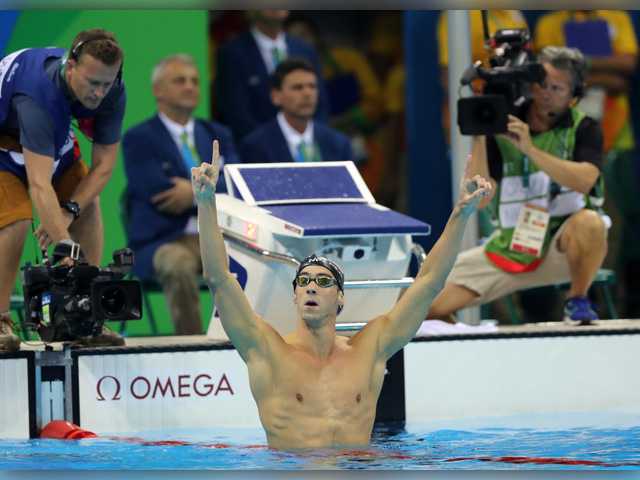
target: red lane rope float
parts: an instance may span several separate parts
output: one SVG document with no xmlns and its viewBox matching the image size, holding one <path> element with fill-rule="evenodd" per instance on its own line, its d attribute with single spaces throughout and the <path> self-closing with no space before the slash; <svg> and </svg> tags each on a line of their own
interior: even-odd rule
<svg viewBox="0 0 640 480">
<path fill-rule="evenodd" d="M 351 449 L 349 450 L 344 450 L 338 453 L 337 457 L 356 457 L 360 459 L 378 459 L 376 458 L 384 459 L 388 458 L 392 459 L 407 460 L 411 460 L 415 458 L 415 457 L 408 455 L 398 453 L 388 452 L 380 452 L 373 450 L 369 450 Z"/>
<path fill-rule="evenodd" d="M 97 438 L 96 434 L 87 430 L 82 429 L 78 426 L 70 422 L 62 420 L 55 420 L 48 423 L 42 430 L 40 434 L 40 438 L 71 440 L 75 440 L 85 438 Z"/>
<path fill-rule="evenodd" d="M 593 460 L 584 460 L 565 458 L 515 456 L 504 456 L 500 457 L 457 457 L 444 460 L 447 462 L 473 461 L 494 462 L 521 464 L 538 464 L 561 465 L 575 465 L 598 466 L 608 467 L 631 466 L 639 466 L 640 462 L 611 463 Z"/>
<path fill-rule="evenodd" d="M 98 438 L 98 435 L 82 428 L 70 422 L 62 420 L 55 420 L 48 423 L 40 432 L 40 438 L 67 440 L 76 440 L 86 438 Z M 177 440 L 159 440 L 153 441 L 147 440 L 137 437 L 103 437 L 111 440 L 120 441 L 148 446 L 195 446 L 204 448 L 221 449 L 232 448 L 232 445 L 223 443 L 203 444 Z M 252 445 L 244 446 L 241 448 L 258 449 L 264 449 L 269 448 L 265 445 L 257 445 Z"/>
</svg>

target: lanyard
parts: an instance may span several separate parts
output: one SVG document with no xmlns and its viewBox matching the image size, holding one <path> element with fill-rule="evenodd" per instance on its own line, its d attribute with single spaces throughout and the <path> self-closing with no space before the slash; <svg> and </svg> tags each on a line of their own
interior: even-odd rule
<svg viewBox="0 0 640 480">
<path fill-rule="evenodd" d="M 523 164 L 522 183 L 524 188 L 529 189 L 530 181 L 530 160 L 526 154 L 523 158 Z M 568 153 L 568 141 L 569 129 L 566 127 L 563 141 L 562 154 L 562 159 L 567 161 Z"/>
</svg>

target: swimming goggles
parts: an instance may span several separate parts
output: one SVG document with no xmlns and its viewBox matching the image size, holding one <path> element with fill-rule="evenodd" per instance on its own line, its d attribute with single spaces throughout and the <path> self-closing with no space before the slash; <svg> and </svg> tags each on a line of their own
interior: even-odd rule
<svg viewBox="0 0 640 480">
<path fill-rule="evenodd" d="M 326 275 L 318 275 L 314 277 L 307 274 L 299 274 L 295 280 L 296 284 L 300 287 L 304 287 L 310 284 L 310 282 L 314 281 L 318 287 L 324 288 L 328 288 L 332 286 L 337 284 L 336 280 L 332 276 Z"/>
</svg>

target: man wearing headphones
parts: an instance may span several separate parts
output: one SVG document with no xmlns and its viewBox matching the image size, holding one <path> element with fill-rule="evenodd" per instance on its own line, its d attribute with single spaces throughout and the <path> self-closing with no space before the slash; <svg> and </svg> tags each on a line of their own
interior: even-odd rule
<svg viewBox="0 0 640 480">
<path fill-rule="evenodd" d="M 11 351 L 19 349 L 19 340 L 13 333 L 8 308 L 23 246 L 32 218 L 32 204 L 41 220 L 36 234 L 40 248 L 56 245 L 56 252 L 77 251 L 76 241 L 89 263 L 97 265 L 102 257 L 103 231 L 99 205 L 99 196 L 110 177 L 116 160 L 126 99 L 122 75 L 123 52 L 112 33 L 101 29 L 81 31 L 73 41 L 69 52 L 58 48 L 35 48 L 21 50 L 8 55 L 0 61 L 0 253 L 0 351 Z M 92 164 L 89 170 L 80 159 L 80 155 L 68 155 L 69 150 L 73 148 L 72 120 L 77 120 L 77 126 L 92 142 Z M 106 330 L 103 335 L 93 338 L 93 344 L 122 345 L 123 339 Z"/>
<path fill-rule="evenodd" d="M 481 202 L 480 209 L 492 203 L 496 229 L 485 245 L 470 249 L 460 254 L 444 288 L 432 304 L 428 318 L 446 318 L 459 309 L 488 302 L 518 290 L 566 281 L 572 282 L 564 307 L 564 321 L 573 324 L 588 324 L 599 318 L 586 295 L 607 251 L 607 231 L 611 221 L 600 209 L 603 202 L 602 159 L 602 132 L 596 121 L 574 107 L 582 92 L 585 63 L 579 50 L 563 47 L 546 47 L 537 58 L 546 71 L 545 81 L 531 86 L 532 99 L 516 116 L 510 115 L 506 134 L 493 137 L 478 136 L 473 138 L 471 172 L 491 179 L 495 194 Z"/>
</svg>

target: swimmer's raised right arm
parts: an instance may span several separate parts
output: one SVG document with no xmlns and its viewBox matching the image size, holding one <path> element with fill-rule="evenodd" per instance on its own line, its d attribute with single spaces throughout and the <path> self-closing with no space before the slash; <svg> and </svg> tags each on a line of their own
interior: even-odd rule
<svg viewBox="0 0 640 480">
<path fill-rule="evenodd" d="M 229 271 L 227 255 L 221 231 L 218 224 L 215 194 L 215 188 L 220 172 L 220 157 L 218 140 L 213 143 L 212 163 L 203 163 L 198 167 L 192 168 L 192 185 L 198 208 L 198 220 L 200 239 L 200 246 L 204 276 L 214 297 L 214 301 L 219 313 L 223 328 L 245 362 L 249 362 L 253 354 L 263 354 L 267 351 L 265 331 L 270 328 L 253 310 L 245 294 L 235 278 Z"/>
</svg>

